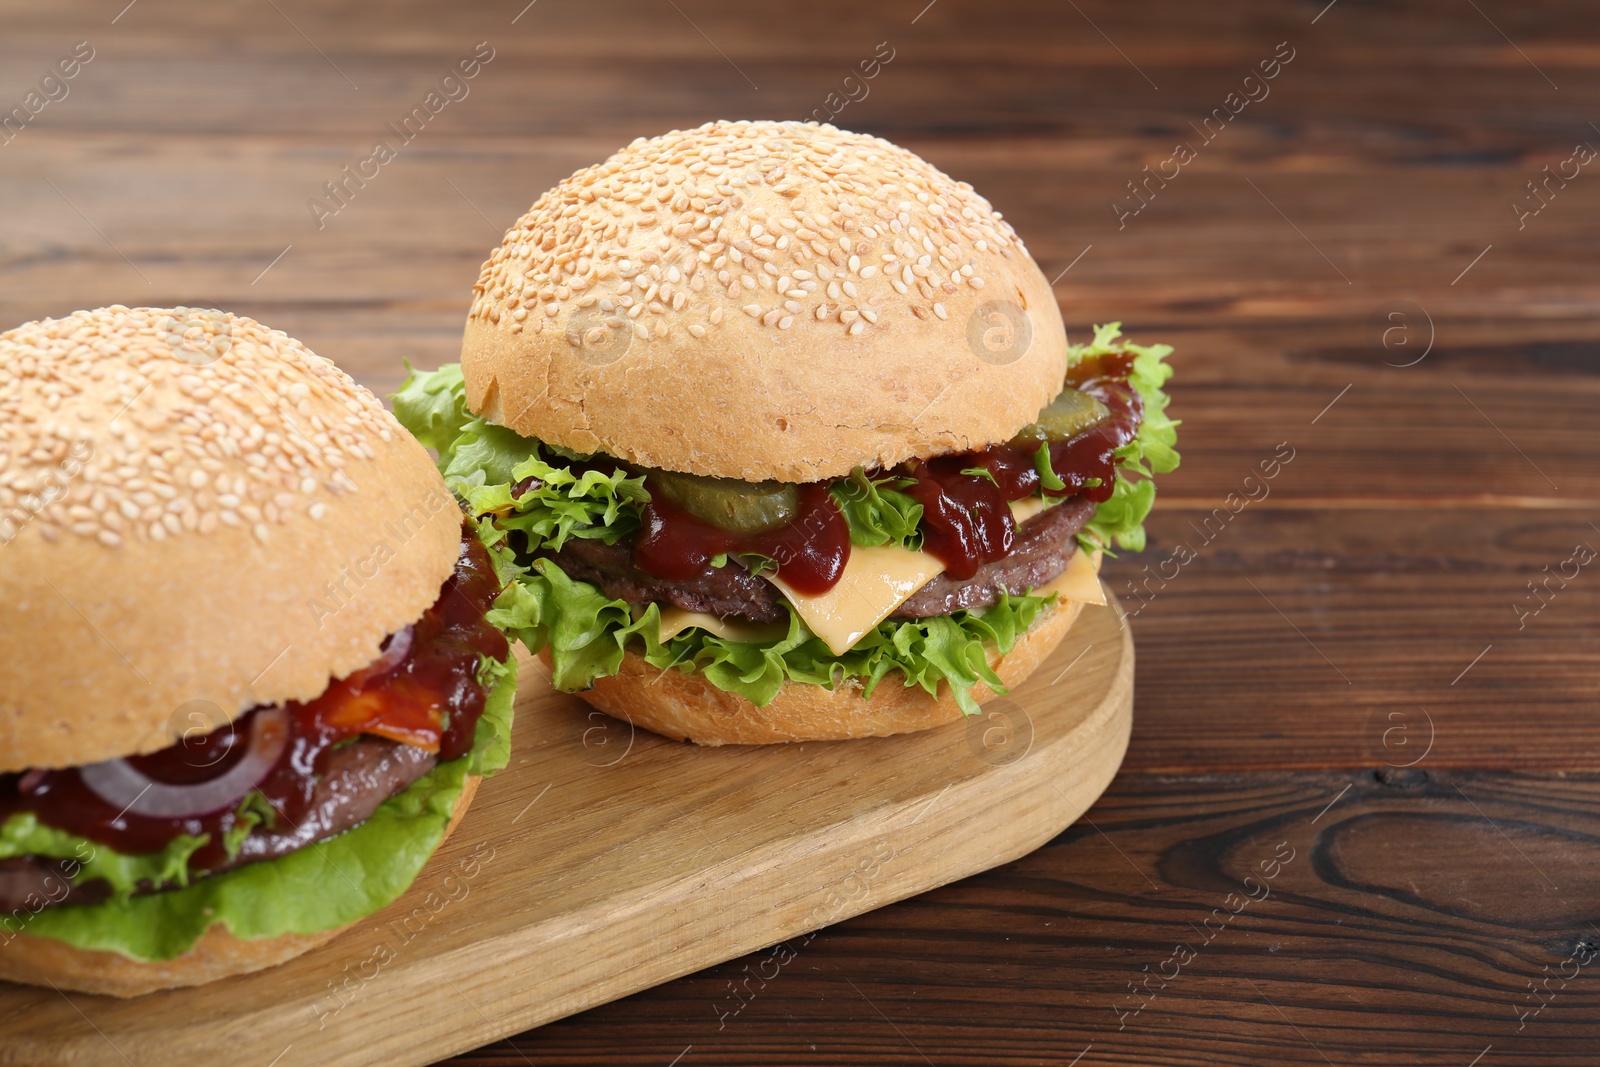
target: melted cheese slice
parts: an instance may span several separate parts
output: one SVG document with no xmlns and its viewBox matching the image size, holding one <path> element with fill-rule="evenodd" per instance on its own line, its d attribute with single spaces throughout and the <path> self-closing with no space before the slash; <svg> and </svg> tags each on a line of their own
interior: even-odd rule
<svg viewBox="0 0 1600 1067">
<path fill-rule="evenodd" d="M 1107 602 L 1104 590 L 1098 579 L 1098 562 L 1101 554 L 1097 552 L 1091 555 L 1080 548 L 1069 559 L 1068 565 L 1063 574 L 1035 591 L 1035 595 L 1056 593 L 1061 599 L 1105 606 Z M 1014 518 L 1019 525 L 1052 507 L 1064 502 L 1054 498 L 1031 497 L 1009 504 Z"/>
<path fill-rule="evenodd" d="M 830 591 L 816 596 L 799 593 L 778 577 L 767 573 L 766 579 L 779 588 L 805 623 L 837 655 L 845 652 L 892 613 L 915 592 L 946 568 L 936 557 L 895 546 L 853 547 L 839 582 Z M 1107 602 L 1090 555 L 1077 550 L 1062 575 L 1034 593 L 1054 592 L 1063 599 L 1103 605 Z M 1013 502 L 1010 506 L 1014 519 L 1019 525 L 1061 501 L 1035 497 Z M 667 613 L 663 611 L 663 640 L 667 631 Z M 695 616 L 720 623 L 714 616 Z M 710 626 L 696 620 L 686 625 Z"/>
<path fill-rule="evenodd" d="M 812 596 L 798 592 L 772 573 L 764 576 L 781 590 L 805 623 L 836 655 L 844 653 L 926 583 L 944 570 L 944 564 L 931 555 L 895 546 L 853 547 L 838 583 L 825 593 Z"/>
<path fill-rule="evenodd" d="M 1051 507 L 1064 501 L 1039 497 L 1029 497 L 1021 500 L 1012 501 L 1009 506 L 1016 524 L 1020 525 Z"/>
<path fill-rule="evenodd" d="M 1099 580 L 1096 566 L 1100 553 L 1089 554 L 1080 547 L 1069 559 L 1067 568 L 1059 577 L 1034 591 L 1035 595 L 1057 594 L 1062 600 L 1075 601 L 1103 606 L 1107 603 L 1105 592 Z"/>
<path fill-rule="evenodd" d="M 660 641 L 665 642 L 687 629 L 698 627 L 720 637 L 738 642 L 759 643 L 774 641 L 785 636 L 789 630 L 787 624 L 746 622 L 705 613 L 693 612 L 669 606 L 660 608 Z"/>
</svg>

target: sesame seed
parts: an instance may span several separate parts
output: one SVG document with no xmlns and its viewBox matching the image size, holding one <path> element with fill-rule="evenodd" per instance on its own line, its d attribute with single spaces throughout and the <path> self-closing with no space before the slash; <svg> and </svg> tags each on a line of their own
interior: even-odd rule
<svg viewBox="0 0 1600 1067">
<path fill-rule="evenodd" d="M 274 489 L 293 484 L 312 494 L 335 455 L 374 459 L 380 443 L 401 439 L 403 432 L 373 396 L 298 342 L 248 319 L 203 309 L 116 308 L 77 312 L 66 318 L 25 324 L 0 336 L 0 455 L 10 456 L 0 471 L 0 484 L 59 486 L 59 492 L 44 501 L 38 526 L 42 537 L 59 525 L 114 548 L 129 536 L 159 541 L 213 528 L 269 504 Z M 319 444 L 312 446 L 293 427 L 311 426 Z M 76 420 L 71 434 L 61 430 L 63 416 Z M 203 351 L 217 358 L 202 364 L 194 357 Z"/>
<path fill-rule="evenodd" d="M 717 324 L 724 308 L 740 308 L 769 326 L 788 316 L 817 319 L 818 306 L 846 299 L 887 309 L 932 305 L 936 289 L 953 294 L 963 279 L 976 290 L 988 255 L 1006 258 L 1022 248 L 1009 224 L 966 184 L 955 182 L 917 156 L 876 138 L 809 122 L 721 122 L 635 141 L 600 164 L 579 171 L 542 196 L 512 228 L 481 270 L 470 316 L 513 333 L 526 306 L 542 305 L 545 316 L 524 316 L 536 333 L 548 318 L 564 334 L 575 312 L 599 303 L 606 311 L 628 306 L 638 338 L 665 337 L 678 321 Z M 772 295 L 766 307 L 748 302 L 763 289 Z M 647 306 L 655 317 L 653 326 L 637 320 Z M 959 305 L 947 310 L 946 319 L 966 313 Z M 644 297 L 636 304 L 624 303 L 629 293 Z"/>
</svg>

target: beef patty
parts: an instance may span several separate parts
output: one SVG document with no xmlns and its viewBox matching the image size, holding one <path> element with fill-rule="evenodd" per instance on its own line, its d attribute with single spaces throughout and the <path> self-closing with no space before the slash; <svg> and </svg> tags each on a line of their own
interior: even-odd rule
<svg viewBox="0 0 1600 1067">
<path fill-rule="evenodd" d="M 273 859 L 335 836 L 366 821 L 382 802 L 406 788 L 437 765 L 436 756 L 419 748 L 368 734 L 330 752 L 325 771 L 315 783 L 311 808 L 298 826 L 287 825 L 281 814 L 275 827 L 259 826 L 246 836 L 236 857 L 206 873 L 214 874 L 250 863 Z M 24 924 L 26 914 L 61 905 L 98 903 L 110 896 L 109 886 L 101 880 L 72 884 L 64 872 L 72 870 L 75 861 L 26 856 L 0 860 L 0 918 L 11 915 Z M 163 887 L 142 886 L 137 892 L 156 892 Z"/>
<path fill-rule="evenodd" d="M 672 605 L 681 609 L 760 622 L 786 622 L 788 613 L 782 596 L 773 584 L 753 575 L 735 559 L 722 568 L 708 567 L 689 581 L 675 582 L 653 576 L 633 565 L 631 538 L 610 546 L 596 539 L 572 539 L 550 557 L 568 576 L 594 584 L 608 596 L 641 607 L 652 602 Z M 1075 537 L 1095 511 L 1095 504 L 1078 496 L 1052 507 L 1021 524 L 1012 552 L 983 566 L 968 580 L 954 580 L 940 574 L 911 596 L 891 617 L 906 619 L 950 614 L 958 610 L 988 607 L 998 600 L 1002 588 L 1014 593 L 1049 582 L 1062 573 L 1077 546 Z"/>
</svg>

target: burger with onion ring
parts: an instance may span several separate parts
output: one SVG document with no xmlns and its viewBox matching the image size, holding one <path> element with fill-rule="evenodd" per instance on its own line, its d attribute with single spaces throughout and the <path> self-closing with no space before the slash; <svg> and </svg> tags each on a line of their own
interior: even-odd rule
<svg viewBox="0 0 1600 1067">
<path fill-rule="evenodd" d="M 973 190 L 892 143 L 810 122 L 721 122 L 636 142 L 546 192 L 493 250 L 476 286 L 459 364 L 411 376 L 394 399 L 397 417 L 438 452 L 445 477 L 475 512 L 505 531 L 526 573 L 516 589 L 516 632 L 547 659 L 556 685 L 617 716 L 672 737 L 710 744 L 846 738 L 918 730 L 958 718 L 1025 678 L 1060 641 L 1084 603 L 1106 603 L 1096 575 L 1102 551 L 1141 547 L 1156 474 L 1176 467 L 1175 424 L 1165 413 L 1168 347 L 1129 344 L 1114 324 L 1070 347 L 1051 287 L 1011 227 Z"/>
<path fill-rule="evenodd" d="M 114 307 L 23 325 L 0 337 L 0 751 L 0 978 L 124 996 L 257 970 L 308 951 L 401 895 L 466 810 L 479 781 L 506 763 L 515 670 L 494 609 L 511 564 L 494 531 L 465 519 L 426 452 L 349 376 L 281 332 L 221 312 Z"/>
</svg>

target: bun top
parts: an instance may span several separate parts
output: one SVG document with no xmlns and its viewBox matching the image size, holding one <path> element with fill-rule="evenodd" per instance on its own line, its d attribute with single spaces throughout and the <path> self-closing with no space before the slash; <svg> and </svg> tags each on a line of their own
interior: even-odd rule
<svg viewBox="0 0 1600 1067">
<path fill-rule="evenodd" d="M 281 332 L 220 311 L 113 307 L 27 324 L 0 335 L 0 645 L 0 770 L 69 766 L 163 749 L 193 730 L 220 727 L 254 705 L 309 699 L 376 657 L 385 636 L 418 618 L 436 599 L 458 555 L 461 515 L 424 449 L 363 389 L 338 368 Z"/>
<path fill-rule="evenodd" d="M 635 143 L 544 193 L 483 266 L 468 320 L 461 359 L 471 409 L 524 435 L 581 452 L 602 452 L 646 466 L 750 480 L 810 481 L 1007 440 L 1060 391 L 1066 366 L 1066 333 L 1049 285 L 1013 231 L 982 197 L 911 153 L 880 139 L 811 122 L 720 122 Z"/>
</svg>

